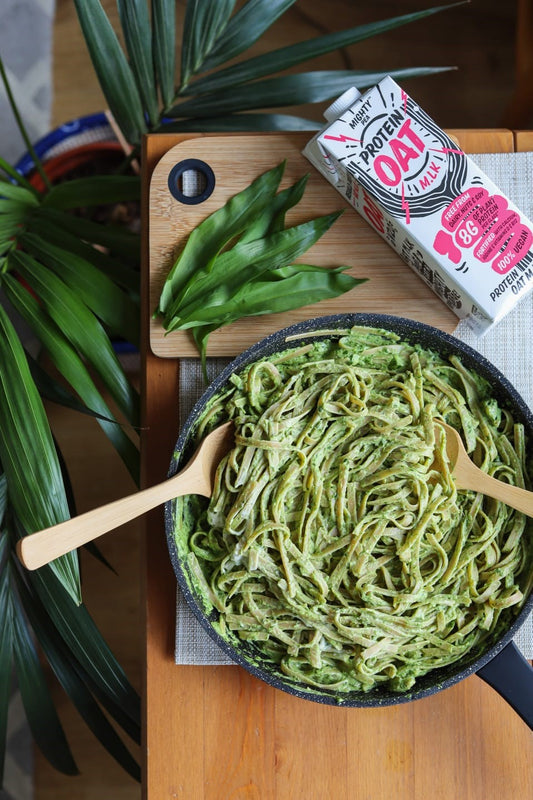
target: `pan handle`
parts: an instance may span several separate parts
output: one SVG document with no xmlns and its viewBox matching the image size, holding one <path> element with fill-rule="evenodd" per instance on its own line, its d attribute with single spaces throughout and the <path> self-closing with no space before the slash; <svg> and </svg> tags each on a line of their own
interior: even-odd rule
<svg viewBox="0 0 533 800">
<path fill-rule="evenodd" d="M 515 643 L 511 641 L 492 659 L 475 673 L 499 693 L 512 707 L 532 730 L 533 728 L 533 669 L 531 665 L 522 654 Z"/>
</svg>

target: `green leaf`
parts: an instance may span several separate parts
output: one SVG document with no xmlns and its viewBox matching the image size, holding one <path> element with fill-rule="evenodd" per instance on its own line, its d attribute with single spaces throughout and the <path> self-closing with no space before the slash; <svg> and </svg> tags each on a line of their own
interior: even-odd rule
<svg viewBox="0 0 533 800">
<path fill-rule="evenodd" d="M 242 286 L 226 305 L 213 308 L 207 307 L 197 315 L 198 327 L 193 328 L 193 336 L 199 350 L 205 375 L 208 339 L 213 331 L 246 316 L 256 316 L 293 310 L 344 294 L 366 280 L 353 278 L 341 273 L 345 268 L 330 269 L 306 265 L 295 264 L 289 268 L 275 271 L 281 279 L 277 280 L 267 273 L 263 278 Z"/>
<path fill-rule="evenodd" d="M 15 218 L 18 218 L 21 223 L 24 222 L 31 210 L 30 205 L 16 200 L 0 198 L 0 219 L 7 215 L 11 215 Z"/>
<path fill-rule="evenodd" d="M 222 37 L 218 37 L 216 47 L 212 49 L 207 59 L 202 65 L 202 71 L 211 70 L 220 64 L 228 61 L 251 47 L 276 20 L 280 17 L 294 4 L 296 0 L 248 0 L 240 10 L 232 17 L 227 26 Z"/>
<path fill-rule="evenodd" d="M 104 205 L 122 202 L 135 201 L 140 201 L 140 180 L 137 176 L 115 175 L 98 175 L 92 177 L 73 179 L 53 186 L 43 199 L 42 206 L 61 210 L 78 208 L 87 206 Z"/>
<path fill-rule="evenodd" d="M 99 414 L 98 422 L 118 452 L 134 479 L 138 482 L 139 476 L 139 454 L 133 442 L 117 422 L 107 422 L 106 418 L 114 419 L 112 413 L 96 387 L 84 363 L 64 335 L 62 331 L 50 318 L 42 307 L 28 291 L 15 279 L 7 273 L 4 277 L 3 283 L 8 299 L 29 324 L 48 352 L 53 362 L 61 373 L 90 409 Z"/>
<path fill-rule="evenodd" d="M 20 112 L 13 93 L 3 60 L 0 55 L 0 80 L 3 85 L 5 94 L 17 127 L 21 137 L 32 160 L 36 171 L 42 180 L 46 188 L 50 188 L 50 181 L 43 167 L 42 162 L 37 155 Z"/>
<path fill-rule="evenodd" d="M 334 298 L 365 282 L 364 279 L 357 279 L 345 274 L 342 270 L 325 268 L 321 269 L 298 269 L 301 265 L 294 265 L 295 273 L 280 280 L 257 280 L 241 288 L 232 298 L 232 302 L 218 308 L 206 309 L 198 314 L 198 320 L 208 325 L 216 315 L 221 324 L 227 324 L 244 316 L 253 316 L 276 313 L 292 310 L 316 303 L 322 300 Z"/>
<path fill-rule="evenodd" d="M 39 392 L 42 398 L 49 401 L 83 414 L 105 421 L 116 423 L 111 417 L 106 417 L 90 409 L 73 394 L 44 370 L 39 362 L 26 353 L 32 377 Z"/>
<path fill-rule="evenodd" d="M 4 774 L 4 766 L 7 736 L 7 723 L 9 702 L 11 687 L 13 652 L 13 622 L 10 598 L 9 571 L 6 564 L 8 547 L 9 547 L 7 534 L 0 529 L 0 617 L 2 621 L 0 632 L 0 785 L 3 786 Z M 2 520 L 3 513 L 0 508 L 0 525 Z M 0 482 L 6 483 L 4 475 Z"/>
<path fill-rule="evenodd" d="M 161 132 L 205 132 L 258 131 L 313 131 L 322 128 L 322 122 L 299 117 L 293 115 L 260 113 L 247 113 L 200 119 L 188 119 L 172 122 L 166 122 L 160 127 Z"/>
<path fill-rule="evenodd" d="M 123 370 L 104 329 L 76 292 L 71 289 L 66 283 L 32 257 L 22 251 L 14 251 L 10 256 L 10 261 L 25 279 L 35 292 L 56 324 L 74 346 L 86 359 L 103 380 L 111 395 L 128 420 L 134 425 L 138 423 L 138 399 Z"/>
<path fill-rule="evenodd" d="M 114 334 L 122 336 L 134 344 L 139 344 L 139 332 L 140 314 L 138 305 L 106 275 L 88 261 L 72 253 L 68 253 L 61 248 L 49 243 L 43 238 L 28 233 L 22 235 L 19 241 L 26 251 L 54 271 Z"/>
<path fill-rule="evenodd" d="M 0 305 L 0 420 L 0 459 L 8 482 L 10 501 L 25 531 L 29 533 L 45 528 L 69 518 L 69 512 L 63 481 L 55 447 L 42 403 L 32 378 L 22 346 L 10 320 Z M 80 590 L 77 554 L 73 552 L 54 561 L 52 569 L 75 602 L 80 602 Z"/>
<path fill-rule="evenodd" d="M 33 219 L 39 219 L 44 222 L 50 222 L 88 243 L 109 248 L 112 254 L 125 259 L 131 264 L 139 264 L 140 239 L 138 235 L 118 226 L 101 224 L 54 209 L 46 207 L 40 207 L 33 214 L 29 224 L 33 226 Z"/>
<path fill-rule="evenodd" d="M 14 181 L 16 185 L 24 187 L 39 200 L 40 197 L 40 193 L 29 181 L 4 159 L 0 156 L 0 169 Z M 3 176 L 0 176 L 0 180 L 5 180 Z"/>
<path fill-rule="evenodd" d="M 0 197 L 15 201 L 21 205 L 35 207 L 39 205 L 39 200 L 33 192 L 23 186 L 14 184 L 4 179 L 0 180 Z"/>
<path fill-rule="evenodd" d="M 184 22 L 181 50 L 181 86 L 186 85 L 190 79 L 201 67 L 218 37 L 223 36 L 227 23 L 235 5 L 235 0 L 218 0 L 214 2 L 210 0 L 187 0 Z"/>
<path fill-rule="evenodd" d="M 449 68 L 407 68 L 378 73 L 336 70 L 311 72 L 271 78 L 203 95 L 175 106 L 170 112 L 173 117 L 186 116 L 209 117 L 221 113 L 235 112 L 258 108 L 264 108 L 322 102 L 336 97 L 348 88 L 356 86 L 359 90 L 374 85 L 388 75 L 401 81 L 410 78 L 445 71 Z"/>
<path fill-rule="evenodd" d="M 4 213 L 0 215 L 0 250 L 4 252 L 12 247 L 13 245 L 12 239 L 20 232 L 22 223 L 24 225 L 25 218 L 18 213 Z"/>
<path fill-rule="evenodd" d="M 174 303 L 168 310 L 164 323 L 167 330 L 186 329 L 198 326 L 198 318 L 203 319 L 205 309 L 209 309 L 216 316 L 216 307 L 230 303 L 243 286 L 253 286 L 254 281 L 265 271 L 288 265 L 296 258 L 311 247 L 331 226 L 342 212 L 335 212 L 251 241 L 239 242 L 229 250 L 220 254 L 209 272 L 203 271 L 194 276 Z M 247 316 L 241 312 L 240 316 Z"/>
<path fill-rule="evenodd" d="M 49 762 L 59 771 L 68 775 L 76 775 L 78 771 L 52 700 L 45 677 L 42 670 L 36 650 L 29 632 L 23 612 L 16 601 L 13 605 L 13 645 L 17 678 L 26 715 L 34 739 Z"/>
<path fill-rule="evenodd" d="M 117 0 L 117 4 L 126 47 L 130 63 L 141 99 L 152 125 L 156 124 L 159 118 L 159 112 L 152 53 L 152 42 L 150 22 L 146 0 Z"/>
<path fill-rule="evenodd" d="M 47 565 L 26 575 L 28 582 L 38 594 L 50 620 L 85 674 L 85 682 L 103 705 L 134 741 L 140 742 L 140 698 L 128 680 L 122 668 L 115 658 L 84 605 L 75 606 L 69 600 Z"/>
<path fill-rule="evenodd" d="M 6 510 L 7 504 L 7 481 L 5 473 L 0 473 L 0 528 L 3 522 Z M 1 563 L 1 555 L 0 557 L 0 565 Z"/>
<path fill-rule="evenodd" d="M 45 656 L 58 680 L 89 728 L 106 749 L 133 778 L 140 781 L 140 771 L 138 765 L 96 702 L 84 681 L 78 664 L 56 631 L 51 627 L 47 612 L 39 598 L 22 579 L 18 572 L 18 588 L 26 613 Z"/>
<path fill-rule="evenodd" d="M 110 277 L 115 283 L 133 293 L 135 301 L 138 302 L 139 287 L 140 279 L 139 270 L 131 267 L 120 260 L 109 255 L 83 241 L 78 237 L 48 219 L 46 220 L 34 213 L 27 226 L 28 230 L 56 245 L 87 260 Z"/>
<path fill-rule="evenodd" d="M 217 91 L 224 88 L 247 82 L 291 68 L 305 61 L 346 47 L 403 25 L 411 23 L 439 12 L 462 4 L 456 3 L 451 5 L 437 7 L 351 28 L 317 37 L 269 52 L 241 62 L 201 78 L 188 86 L 182 93 L 186 95 Z M 211 58 L 205 66 L 206 70 L 211 69 L 229 58 L 221 58 L 217 63 Z M 220 48 L 225 50 L 229 29 Z M 270 0 L 265 0 L 264 5 L 272 6 Z M 238 35 L 235 43 L 239 45 Z M 233 18 L 236 22 L 238 14 Z M 259 23 L 260 19 L 253 22 Z"/>
<path fill-rule="evenodd" d="M 285 223 L 285 217 L 287 212 L 292 208 L 299 203 L 302 198 L 310 174 L 306 174 L 295 183 L 277 194 L 272 201 L 244 232 L 239 240 L 240 244 L 283 230 Z"/>
<path fill-rule="evenodd" d="M 115 33 L 105 13 L 99 0 L 74 0 L 76 10 L 85 41 L 97 76 L 112 113 L 126 140 L 132 144 L 140 144 L 141 136 L 147 131 L 142 104 L 132 71 L 128 64 Z"/>
<path fill-rule="evenodd" d="M 210 215 L 191 232 L 183 250 L 170 271 L 163 287 L 159 303 L 159 312 L 165 313 L 188 280 L 199 269 L 208 270 L 211 263 L 223 246 L 246 228 L 250 220 L 254 218 L 274 196 L 282 176 L 284 168 L 284 162 L 276 167 L 262 174 L 247 188 L 234 196 L 222 207 Z"/>
<path fill-rule="evenodd" d="M 175 72 L 175 54 L 176 44 L 175 29 L 176 25 L 175 14 L 176 5 L 175 0 L 152 0 L 152 46 L 156 73 L 162 101 L 165 108 L 172 104 L 174 96 Z"/>
</svg>

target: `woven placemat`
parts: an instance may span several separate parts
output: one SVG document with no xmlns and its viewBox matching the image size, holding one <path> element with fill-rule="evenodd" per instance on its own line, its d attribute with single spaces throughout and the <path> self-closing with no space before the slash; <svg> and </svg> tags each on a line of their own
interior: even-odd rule
<svg viewBox="0 0 533 800">
<path fill-rule="evenodd" d="M 481 338 L 476 337 L 462 322 L 457 327 L 455 335 L 488 358 L 513 384 L 531 408 L 533 405 L 533 349 L 531 345 L 531 335 L 533 315 L 533 294 L 529 294 L 503 321 Z M 533 185 L 533 153 L 514 154 L 481 154 L 470 156 L 494 182 L 529 218 L 533 217 L 532 189 Z M 177 597 L 175 660 L 177 664 L 189 664 L 220 665 L 233 663 L 202 628 L 191 611 L 178 588 Z M 186 419 L 192 407 L 205 388 L 198 359 L 185 359 L 180 362 L 180 396 L 179 401 L 180 423 Z M 533 659 L 533 614 L 521 627 L 514 641 L 527 659 Z M 227 359 L 208 359 L 208 379 L 212 380 L 227 363 Z"/>
</svg>

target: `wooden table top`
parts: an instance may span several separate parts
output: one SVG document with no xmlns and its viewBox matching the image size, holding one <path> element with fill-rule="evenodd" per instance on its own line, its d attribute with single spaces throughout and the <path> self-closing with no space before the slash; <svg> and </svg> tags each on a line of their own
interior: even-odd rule
<svg viewBox="0 0 533 800">
<path fill-rule="evenodd" d="M 143 594 L 145 602 L 144 766 L 143 796 L 149 800 L 176 798 L 187 800 L 338 800 L 343 797 L 366 800 L 505 800 L 533 797 L 533 741 L 529 729 L 500 696 L 475 675 L 436 695 L 408 704 L 379 709 L 343 709 L 301 700 L 268 686 L 237 666 L 175 666 L 174 655 L 176 582 L 167 552 L 162 513 L 160 508 L 146 516 L 143 561 Z M 148 230 L 144 233 L 142 387 L 143 408 L 142 457 L 144 487 L 165 478 L 178 430 L 178 360 L 153 356 L 150 347 L 148 288 Z M 508 152 L 533 150 L 533 133 L 502 130 L 478 131 L 451 131 L 466 152 Z M 144 159 L 144 220 L 148 218 L 148 186 L 153 169 L 170 147 L 191 137 L 169 134 L 146 137 Z"/>
</svg>

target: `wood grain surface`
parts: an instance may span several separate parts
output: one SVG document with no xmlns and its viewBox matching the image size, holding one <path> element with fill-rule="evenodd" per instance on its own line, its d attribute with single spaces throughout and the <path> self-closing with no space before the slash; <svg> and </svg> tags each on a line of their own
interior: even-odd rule
<svg viewBox="0 0 533 800">
<path fill-rule="evenodd" d="M 150 800 L 177 798 L 187 800 L 337 800 L 342 797 L 363 800 L 504 800 L 533 797 L 533 743 L 530 730 L 499 696 L 475 675 L 434 696 L 411 703 L 383 709 L 340 709 L 295 698 L 268 686 L 238 667 L 176 666 L 173 657 L 175 626 L 175 582 L 167 552 L 161 514 L 157 511 L 147 517 L 143 550 L 146 646 L 145 650 L 143 795 Z M 142 450 L 144 486 L 162 479 L 166 472 L 177 432 L 178 359 L 156 357 L 149 346 L 150 327 L 148 235 L 145 230 L 143 281 L 143 417 Z M 144 204 L 148 208 L 150 175 L 156 164 L 181 139 L 167 135 L 147 138 L 144 155 Z M 501 138 L 513 150 L 514 142 L 511 132 L 468 133 L 471 153 L 501 149 Z M 405 313 L 403 302 L 395 300 L 389 312 Z M 430 297 L 421 297 L 416 310 L 423 315 Z"/>
</svg>

